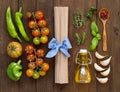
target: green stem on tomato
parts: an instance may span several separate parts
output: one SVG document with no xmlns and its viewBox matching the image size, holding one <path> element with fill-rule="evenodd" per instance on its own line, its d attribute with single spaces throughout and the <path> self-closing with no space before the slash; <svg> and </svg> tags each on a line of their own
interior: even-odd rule
<svg viewBox="0 0 120 92">
<path fill-rule="evenodd" d="M 37 59 L 36 53 L 36 49 L 34 49 L 35 59 Z"/>
<path fill-rule="evenodd" d="M 32 12 L 32 15 L 35 22 L 38 30 L 40 31 L 38 24 L 35 17 L 34 12 Z"/>
<path fill-rule="evenodd" d="M 19 8 L 19 13 L 23 12 L 22 11 L 22 7 Z"/>
</svg>

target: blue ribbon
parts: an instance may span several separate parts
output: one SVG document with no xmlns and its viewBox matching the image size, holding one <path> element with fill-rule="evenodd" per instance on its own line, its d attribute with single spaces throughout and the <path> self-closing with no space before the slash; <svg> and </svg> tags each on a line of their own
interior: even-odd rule
<svg viewBox="0 0 120 92">
<path fill-rule="evenodd" d="M 53 38 L 52 39 L 48 44 L 48 48 L 51 49 L 47 54 L 46 56 L 47 58 L 51 58 L 55 56 L 58 52 L 60 50 L 65 56 L 70 57 L 70 55 L 68 51 L 68 49 L 71 49 L 72 47 L 70 42 L 68 38 L 64 39 L 60 45 L 57 40 L 58 39 Z"/>
</svg>

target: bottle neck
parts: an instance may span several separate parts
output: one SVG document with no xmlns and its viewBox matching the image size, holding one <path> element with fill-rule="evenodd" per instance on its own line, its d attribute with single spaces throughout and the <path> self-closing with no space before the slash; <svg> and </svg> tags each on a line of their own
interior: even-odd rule
<svg viewBox="0 0 120 92">
<path fill-rule="evenodd" d="M 88 54 L 86 53 L 79 53 L 77 59 L 80 65 L 88 65 Z"/>
</svg>

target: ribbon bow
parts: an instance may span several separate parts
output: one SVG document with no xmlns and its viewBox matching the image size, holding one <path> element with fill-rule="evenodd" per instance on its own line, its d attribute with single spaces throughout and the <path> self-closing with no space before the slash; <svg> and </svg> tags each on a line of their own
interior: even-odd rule
<svg viewBox="0 0 120 92">
<path fill-rule="evenodd" d="M 52 39 L 48 44 L 48 48 L 51 49 L 47 54 L 46 56 L 47 58 L 51 58 L 55 56 L 59 50 L 65 55 L 65 56 L 70 57 L 70 55 L 68 51 L 68 49 L 71 49 L 72 47 L 70 42 L 68 38 L 64 39 L 60 45 L 57 40 L 58 39 L 53 38 Z"/>
</svg>

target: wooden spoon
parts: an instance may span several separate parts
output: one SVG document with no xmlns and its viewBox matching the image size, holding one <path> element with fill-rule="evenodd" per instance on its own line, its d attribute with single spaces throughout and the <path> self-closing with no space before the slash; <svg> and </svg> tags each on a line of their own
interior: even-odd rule
<svg viewBox="0 0 120 92">
<path fill-rule="evenodd" d="M 106 27 L 106 23 L 110 16 L 110 15 L 109 11 L 105 8 L 102 8 L 99 12 L 99 17 L 103 24 L 103 51 L 107 51 L 107 40 Z M 105 16 L 104 17 L 104 15 L 105 15 Z"/>
</svg>

